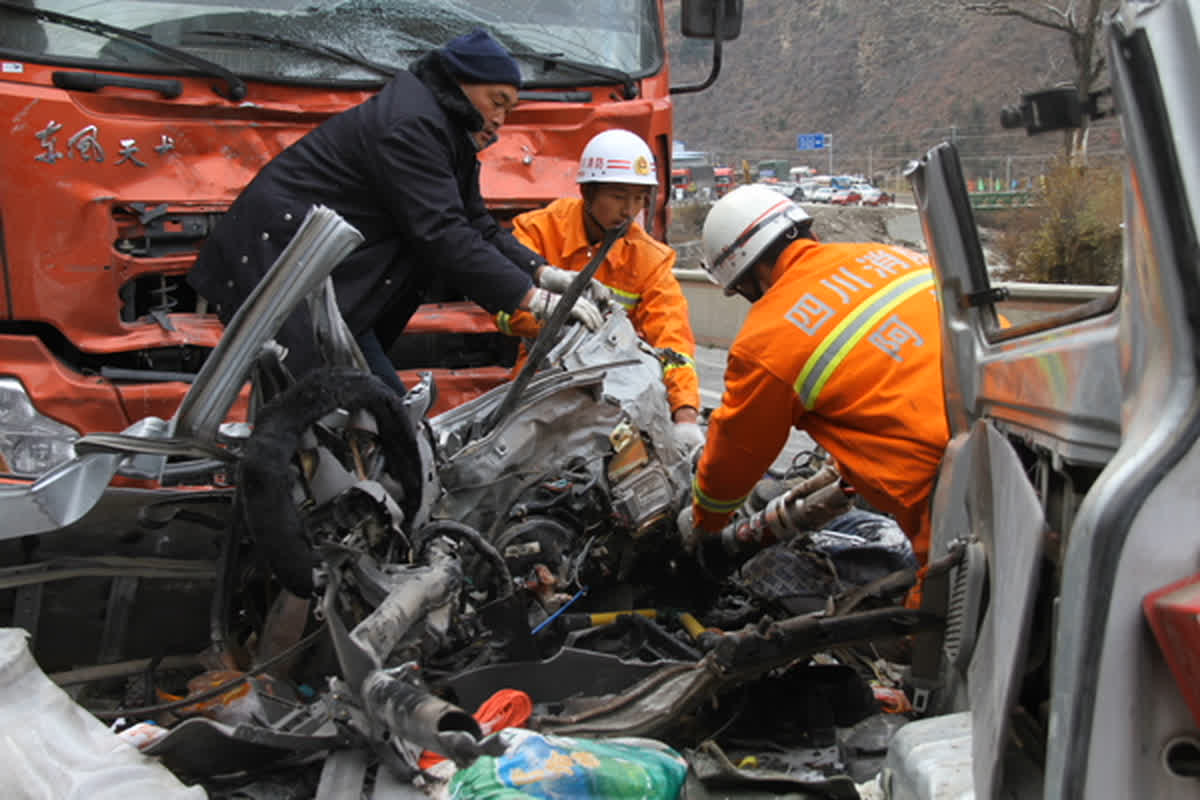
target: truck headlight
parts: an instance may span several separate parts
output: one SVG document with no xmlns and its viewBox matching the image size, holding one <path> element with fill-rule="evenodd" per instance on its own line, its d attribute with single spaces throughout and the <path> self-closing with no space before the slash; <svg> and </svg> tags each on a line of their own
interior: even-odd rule
<svg viewBox="0 0 1200 800">
<path fill-rule="evenodd" d="M 20 382 L 11 377 L 0 377 L 0 471 L 21 476 L 36 477 L 74 456 L 73 442 L 80 436 L 74 429 L 39 413 Z"/>
</svg>

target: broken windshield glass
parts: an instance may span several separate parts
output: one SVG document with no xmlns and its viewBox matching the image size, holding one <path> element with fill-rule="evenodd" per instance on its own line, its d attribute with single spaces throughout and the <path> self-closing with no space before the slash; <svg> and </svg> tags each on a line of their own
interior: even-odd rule
<svg viewBox="0 0 1200 800">
<path fill-rule="evenodd" d="M 98 5 L 78 0 L 46 0 L 37 11 L 72 15 L 80 21 L 116 26 L 148 38 L 158 49 L 142 45 L 136 36 L 117 40 L 85 25 L 68 26 L 43 18 L 0 24 L 0 49 L 23 52 L 70 64 L 153 72 L 178 67 L 178 62 L 160 48 L 174 48 L 246 78 L 359 82 L 379 78 L 378 65 L 402 68 L 424 52 L 477 27 L 486 28 L 513 53 L 552 53 L 555 59 L 520 59 L 525 82 L 540 86 L 561 86 L 622 80 L 623 75 L 641 76 L 656 71 L 663 62 L 663 45 L 655 0 L 608 0 L 580 5 L 562 0 L 511 2 L 504 0 L 460 0 L 312 3 L 283 0 L 244 0 L 232 3 L 119 0 Z M 242 37 L 281 44 L 277 47 L 247 47 Z M 586 71 L 564 68 L 563 61 L 589 65 Z M 238 33 L 237 37 L 212 35 L 213 31 Z M 12 7 L 29 5 L 23 0 Z"/>
</svg>

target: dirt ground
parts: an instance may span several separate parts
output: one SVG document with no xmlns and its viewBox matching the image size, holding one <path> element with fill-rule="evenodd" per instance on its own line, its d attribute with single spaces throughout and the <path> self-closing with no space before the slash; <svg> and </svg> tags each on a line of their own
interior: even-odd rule
<svg viewBox="0 0 1200 800">
<path fill-rule="evenodd" d="M 848 207 L 817 205 L 808 205 L 804 208 L 814 218 L 813 231 L 821 241 L 872 241 L 906 246 L 924 252 L 925 246 L 917 212 L 911 207 L 900 206 L 876 207 Z"/>
</svg>

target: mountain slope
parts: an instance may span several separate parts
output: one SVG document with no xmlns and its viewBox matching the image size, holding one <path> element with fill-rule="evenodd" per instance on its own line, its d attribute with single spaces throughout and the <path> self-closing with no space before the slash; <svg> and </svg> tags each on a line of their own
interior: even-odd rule
<svg viewBox="0 0 1200 800">
<path fill-rule="evenodd" d="M 882 170 L 918 155 L 952 130 L 1004 136 L 998 122 L 1000 106 L 1017 102 L 1022 92 L 1047 87 L 1070 76 L 1070 59 L 1062 35 L 1015 19 L 979 16 L 933 0 L 756 0 L 746 3 L 741 37 L 725 44 L 721 77 L 705 92 L 676 96 L 676 135 L 690 147 L 738 157 L 757 156 L 756 151 L 790 151 L 796 164 L 807 157 L 794 151 L 797 133 L 822 132 L 832 134 L 838 157 L 871 153 Z M 706 76 L 712 44 L 682 39 L 678 34 L 678 0 L 668 0 L 668 25 L 674 84 Z M 1010 139 L 1024 134 L 1007 132 Z"/>
</svg>

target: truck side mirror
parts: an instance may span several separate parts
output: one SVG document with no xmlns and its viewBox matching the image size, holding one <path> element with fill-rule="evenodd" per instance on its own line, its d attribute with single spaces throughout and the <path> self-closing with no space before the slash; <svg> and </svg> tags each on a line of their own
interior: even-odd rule
<svg viewBox="0 0 1200 800">
<path fill-rule="evenodd" d="M 720 72 L 722 61 L 722 41 L 736 39 L 740 32 L 744 0 L 682 0 L 681 13 L 681 31 L 684 37 L 710 39 L 713 43 L 712 65 L 709 75 L 702 83 L 669 87 L 671 95 L 697 92 L 708 88 L 716 79 Z"/>
<path fill-rule="evenodd" d="M 717 35 L 717 23 L 718 9 L 721 9 L 720 30 L 720 38 L 725 41 L 736 39 L 740 34 L 743 11 L 743 0 L 683 0 L 681 8 L 681 32 L 684 37 L 689 38 L 716 39 Z"/>
</svg>

